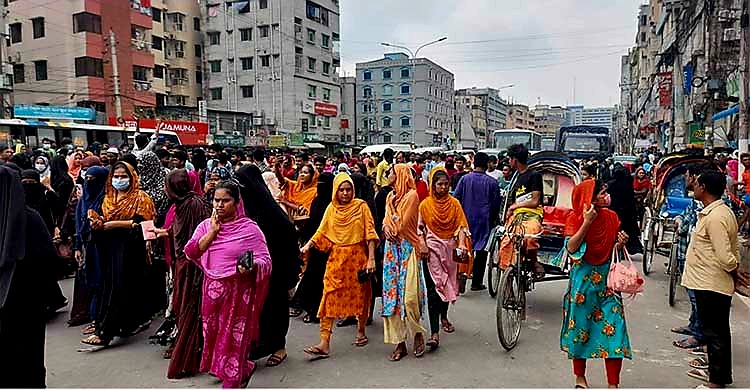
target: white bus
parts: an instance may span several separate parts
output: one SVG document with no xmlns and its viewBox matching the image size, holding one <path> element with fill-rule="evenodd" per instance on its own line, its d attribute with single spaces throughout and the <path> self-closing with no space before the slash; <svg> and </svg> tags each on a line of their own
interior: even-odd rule
<svg viewBox="0 0 750 390">
<path fill-rule="evenodd" d="M 542 135 L 534 131 L 521 129 L 504 129 L 500 130 L 495 130 L 493 133 L 494 149 L 505 150 L 510 146 L 516 144 L 524 144 L 530 152 L 537 152 L 542 150 Z"/>
</svg>

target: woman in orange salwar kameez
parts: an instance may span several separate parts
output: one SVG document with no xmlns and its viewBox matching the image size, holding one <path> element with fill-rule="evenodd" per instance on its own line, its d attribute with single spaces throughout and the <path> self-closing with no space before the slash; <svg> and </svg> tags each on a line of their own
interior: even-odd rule
<svg viewBox="0 0 750 390">
<path fill-rule="evenodd" d="M 276 167 L 275 173 L 280 183 L 283 194 L 279 202 L 287 208 L 287 212 L 292 216 L 309 215 L 312 202 L 315 198 L 317 193 L 317 183 L 319 174 L 312 165 L 307 164 L 302 166 L 296 181 L 286 178 L 282 175 L 279 167 Z"/>
<path fill-rule="evenodd" d="M 335 319 L 356 316 L 358 321 L 357 336 L 353 345 L 361 347 L 367 345 L 368 341 L 365 332 L 366 322 L 369 316 L 370 297 L 371 291 L 370 282 L 360 283 L 358 279 L 358 272 L 365 270 L 372 275 L 375 270 L 375 249 L 379 241 L 374 225 L 374 220 L 366 202 L 355 198 L 353 181 L 348 174 L 342 173 L 335 177 L 332 203 L 327 207 L 319 229 L 301 251 L 306 255 L 313 246 L 323 252 L 329 253 L 324 279 L 323 295 L 317 316 L 320 320 L 321 338 L 319 344 L 307 348 L 303 351 L 315 360 L 330 357 L 330 339 Z"/>
</svg>

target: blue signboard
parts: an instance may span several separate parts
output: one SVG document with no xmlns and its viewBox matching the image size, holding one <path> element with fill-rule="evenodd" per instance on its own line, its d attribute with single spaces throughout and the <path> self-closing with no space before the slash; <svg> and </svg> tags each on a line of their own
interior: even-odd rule
<svg viewBox="0 0 750 390">
<path fill-rule="evenodd" d="M 57 119 L 79 120 L 84 121 L 90 121 L 95 119 L 95 110 L 90 108 L 80 107 L 52 106 L 24 105 L 14 105 L 14 117 L 19 118 L 34 118 Z"/>
</svg>

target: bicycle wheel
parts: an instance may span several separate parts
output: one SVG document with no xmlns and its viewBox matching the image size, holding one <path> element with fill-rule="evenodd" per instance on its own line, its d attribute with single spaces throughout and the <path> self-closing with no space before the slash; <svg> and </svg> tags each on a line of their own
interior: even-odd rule
<svg viewBox="0 0 750 390">
<path fill-rule="evenodd" d="M 644 276 L 648 276 L 652 272 L 653 266 L 653 260 L 656 253 L 656 242 L 659 238 L 649 230 L 647 235 L 648 239 L 644 244 L 644 253 L 642 265 Z M 654 229 L 656 227 L 652 225 L 649 229 Z"/>
<path fill-rule="evenodd" d="M 488 293 L 494 299 L 497 295 L 502 272 L 499 266 L 499 240 L 493 234 L 490 239 L 491 243 L 488 250 L 487 281 L 488 285 Z"/>
<path fill-rule="evenodd" d="M 674 308 L 676 301 L 677 290 L 680 282 L 680 271 L 677 256 L 677 252 L 674 243 L 670 253 L 669 268 L 669 275 L 670 279 L 669 286 L 669 306 Z"/>
<path fill-rule="evenodd" d="M 519 285 L 518 271 L 515 265 L 510 265 L 501 275 L 498 293 L 496 303 L 496 322 L 499 340 L 501 344 L 506 351 L 512 350 L 517 344 L 520 335 L 522 318 L 522 312 L 525 307 L 525 292 L 522 286 Z"/>
</svg>

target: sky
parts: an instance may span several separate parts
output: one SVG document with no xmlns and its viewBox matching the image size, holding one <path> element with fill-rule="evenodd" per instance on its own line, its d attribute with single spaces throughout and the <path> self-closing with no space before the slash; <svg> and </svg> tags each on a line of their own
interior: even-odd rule
<svg viewBox="0 0 750 390">
<path fill-rule="evenodd" d="M 357 63 L 382 58 L 384 53 L 399 50 L 381 46 L 380 41 L 415 48 L 445 35 L 448 40 L 422 49 L 417 56 L 428 58 L 455 74 L 455 88 L 484 87 L 501 88 L 500 95 L 516 103 L 560 105 L 611 106 L 619 102 L 620 60 L 635 42 L 638 6 L 645 0 L 340 0 L 342 74 L 353 75 Z"/>
</svg>

